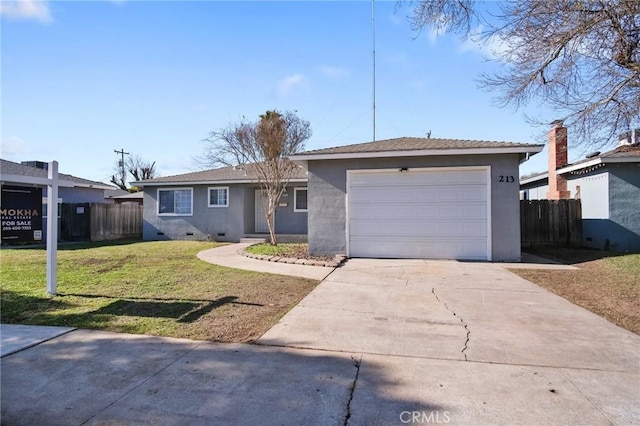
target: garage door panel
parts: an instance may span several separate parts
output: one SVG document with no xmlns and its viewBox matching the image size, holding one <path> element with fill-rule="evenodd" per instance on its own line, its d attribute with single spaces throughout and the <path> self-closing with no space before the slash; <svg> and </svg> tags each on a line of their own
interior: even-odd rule
<svg viewBox="0 0 640 426">
<path fill-rule="evenodd" d="M 357 203 L 377 204 L 384 205 L 403 201 L 416 202 L 422 201 L 427 202 L 467 201 L 486 202 L 486 185 L 475 185 L 471 187 L 459 185 L 447 185 L 445 191 L 442 186 L 419 186 L 407 187 L 399 186 L 373 187 L 368 187 L 351 188 L 349 195 L 350 202 Z"/>
<path fill-rule="evenodd" d="M 398 238 L 391 242 L 373 237 L 366 237 L 352 239 L 352 250 L 358 253 L 359 257 L 400 258 L 418 258 L 451 259 L 480 260 L 486 259 L 486 240 L 482 238 L 477 239 L 467 238 L 461 240 L 453 241 L 450 239 L 439 240 L 435 238 L 427 241 L 410 237 Z"/>
<path fill-rule="evenodd" d="M 486 237 L 486 229 L 483 225 L 486 223 L 480 220 L 474 221 L 467 220 L 461 221 L 449 220 L 445 221 L 441 220 L 423 221 L 425 220 L 408 220 L 401 223 L 396 220 L 364 220 L 362 221 L 353 221 L 350 229 L 350 233 L 353 237 L 364 236 L 389 237 L 400 236 L 432 237 L 432 236 L 443 237 L 454 237 L 465 238 L 466 236 L 473 237 Z"/>
<path fill-rule="evenodd" d="M 434 168 L 401 172 L 397 170 L 350 173 L 347 191 L 348 212 L 349 254 L 354 257 L 473 259 L 488 259 L 488 214 L 487 203 L 489 187 L 486 168 L 476 168 L 438 169 Z"/>
<path fill-rule="evenodd" d="M 427 220 L 438 219 L 453 219 L 457 220 L 466 219 L 473 219 L 486 220 L 487 216 L 486 204 L 482 203 L 440 203 L 436 205 L 429 202 L 419 202 L 413 203 L 406 202 L 402 203 L 397 203 L 392 206 L 384 208 L 378 205 L 360 203 L 351 205 L 350 210 L 350 216 L 358 218 L 363 217 L 374 220 L 385 219 L 392 220 L 423 219 Z"/>
<path fill-rule="evenodd" d="M 443 169 L 439 170 L 433 169 L 432 172 L 417 171 L 397 172 L 399 171 L 388 172 L 354 173 L 351 176 L 351 187 L 366 186 L 381 186 L 399 184 L 407 184 L 411 185 L 418 184 L 444 185 L 455 184 L 471 185 L 486 181 L 486 174 L 484 170 L 469 170 L 462 173 L 458 171 Z"/>
</svg>

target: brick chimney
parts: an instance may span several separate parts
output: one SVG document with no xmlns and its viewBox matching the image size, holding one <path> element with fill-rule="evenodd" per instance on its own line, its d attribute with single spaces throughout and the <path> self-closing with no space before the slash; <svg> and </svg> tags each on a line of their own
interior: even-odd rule
<svg viewBox="0 0 640 426">
<path fill-rule="evenodd" d="M 567 142 L 567 129 L 561 120 L 557 120 L 552 123 L 553 126 L 548 133 L 548 153 L 549 161 L 548 178 L 549 188 L 547 194 L 547 199 L 554 200 L 570 198 L 570 194 L 567 188 L 567 180 L 562 176 L 557 174 L 555 170 L 567 165 L 568 161 Z"/>
</svg>

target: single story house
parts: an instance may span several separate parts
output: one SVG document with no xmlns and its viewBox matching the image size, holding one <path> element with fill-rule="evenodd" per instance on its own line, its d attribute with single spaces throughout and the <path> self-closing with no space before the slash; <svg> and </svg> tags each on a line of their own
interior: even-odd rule
<svg viewBox="0 0 640 426">
<path fill-rule="evenodd" d="M 263 193 L 260 188 L 255 170 L 251 165 L 242 165 L 151 179 L 133 183 L 143 189 L 143 240 L 187 239 L 200 240 L 207 239 L 211 240 L 236 242 L 244 237 L 258 235 L 269 235 L 263 204 Z M 275 215 L 276 234 L 294 235 L 304 239 L 307 233 L 307 177 L 304 169 L 299 167 L 279 202 Z"/>
<path fill-rule="evenodd" d="M 133 193 L 118 188 L 110 191 L 105 191 L 105 202 L 109 203 L 118 204 L 128 204 L 143 205 L 143 192 L 133 192 Z"/>
<path fill-rule="evenodd" d="M 542 150 L 543 145 L 517 143 L 427 138 L 404 137 L 366 143 L 322 149 L 295 154 L 290 158 L 304 164 L 308 174 L 308 235 L 309 251 L 316 255 L 345 254 L 350 257 L 471 259 L 495 261 L 515 261 L 520 259 L 520 230 L 518 184 L 519 164 Z"/>
<path fill-rule="evenodd" d="M 37 161 L 28 161 L 21 163 L 0 159 L 0 183 L 2 187 L 37 187 L 42 188 L 42 225 L 43 235 L 46 236 L 46 218 L 48 213 L 47 202 L 47 187 L 41 183 L 42 179 L 48 177 L 48 163 Z M 60 217 L 60 204 L 65 203 L 105 203 L 105 192 L 115 188 L 101 182 L 93 181 L 62 173 L 59 173 L 58 204 L 58 217 Z"/>
<path fill-rule="evenodd" d="M 581 199 L 583 245 L 593 248 L 640 252 L 640 129 L 621 135 L 617 148 L 602 153 L 596 152 L 579 161 L 568 163 L 566 156 L 567 147 L 565 130 L 565 136 L 552 146 L 550 139 L 550 164 L 549 171 L 520 179 L 521 198 L 531 200 L 568 198 Z"/>
<path fill-rule="evenodd" d="M 59 186 L 58 195 L 60 203 L 105 203 L 105 191 L 114 190 L 114 187 L 101 182 L 93 181 L 62 173 L 59 173 Z M 27 161 L 20 163 L 0 159 L 0 180 L 2 184 L 13 185 L 20 185 L 43 186 L 33 183 L 38 178 L 48 178 L 48 163 L 37 161 Z M 47 189 L 45 185 L 43 188 L 43 197 L 47 196 Z"/>
</svg>

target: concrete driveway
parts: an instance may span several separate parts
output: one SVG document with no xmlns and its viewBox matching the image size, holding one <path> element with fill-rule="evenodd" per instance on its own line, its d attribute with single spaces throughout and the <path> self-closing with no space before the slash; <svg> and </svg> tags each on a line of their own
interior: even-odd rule
<svg viewBox="0 0 640 426">
<path fill-rule="evenodd" d="M 357 424 L 398 422 L 398 413 L 412 404 L 403 403 L 412 398 L 416 405 L 409 412 L 447 412 L 452 423 L 501 424 L 640 424 L 640 337 L 558 297 L 511 273 L 499 264 L 445 261 L 352 259 L 333 273 L 259 340 L 258 344 L 362 354 L 361 375 L 351 405 Z M 377 381 L 366 373 L 369 368 L 383 371 L 397 383 L 381 393 L 371 391 Z M 403 401 L 400 405 L 388 401 Z"/>
<path fill-rule="evenodd" d="M 26 350 L 7 351 L 1 363 L 1 421 L 3 425 L 117 425 L 140 424 L 176 425 L 245 424 L 365 425 L 440 424 L 506 425 L 569 424 L 581 425 L 640 424 L 640 338 L 527 282 L 495 264 L 428 261 L 354 259 L 337 269 L 258 341 L 261 345 L 225 344 L 84 330 L 34 330 L 29 339 L 23 339 Z"/>
</svg>

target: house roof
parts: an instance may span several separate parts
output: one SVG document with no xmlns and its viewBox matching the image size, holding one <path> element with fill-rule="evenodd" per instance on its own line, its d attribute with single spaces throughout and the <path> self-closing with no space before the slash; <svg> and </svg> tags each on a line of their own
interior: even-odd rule
<svg viewBox="0 0 640 426">
<path fill-rule="evenodd" d="M 594 157 L 580 160 L 557 169 L 556 172 L 560 174 L 573 173 L 584 173 L 593 170 L 594 167 L 602 167 L 608 163 L 631 163 L 640 162 L 640 144 L 633 144 L 619 146 L 612 150 L 600 154 Z"/>
<path fill-rule="evenodd" d="M 2 159 L 0 159 L 0 179 L 3 183 L 34 184 L 40 184 L 39 180 L 48 178 L 48 171 L 43 169 L 25 165 Z M 77 187 L 90 188 L 104 190 L 110 190 L 115 188 L 102 182 L 93 181 L 66 174 L 59 173 L 59 187 Z"/>
<path fill-rule="evenodd" d="M 105 191 L 105 198 L 114 198 L 127 195 L 131 193 L 130 192 L 119 188 L 113 188 Z"/>
<path fill-rule="evenodd" d="M 392 139 L 312 150 L 293 155 L 291 158 L 295 160 L 312 160 L 336 158 L 354 158 L 435 155 L 470 154 L 509 153 L 537 153 L 541 151 L 544 145 L 506 142 L 433 138 L 402 137 Z"/>
<path fill-rule="evenodd" d="M 131 183 L 137 186 L 156 186 L 166 184 L 223 184 L 246 183 L 254 183 L 258 182 L 258 177 L 255 167 L 250 164 L 239 166 L 230 166 L 214 169 L 207 170 L 151 179 Z M 308 178 L 305 170 L 298 168 L 290 180 L 294 182 L 307 181 Z"/>
<path fill-rule="evenodd" d="M 115 196 L 111 197 L 112 199 L 123 200 L 142 200 L 144 197 L 144 193 L 140 191 L 139 192 L 129 193 L 122 195 Z"/>
<path fill-rule="evenodd" d="M 640 162 L 640 144 L 635 144 L 631 145 L 624 145 L 597 155 L 596 157 L 582 159 L 564 166 L 556 170 L 557 173 L 562 174 L 570 173 L 574 174 L 579 173 L 584 173 L 603 166 L 609 163 L 613 163 Z M 520 180 L 520 184 L 524 185 L 543 180 L 548 178 L 548 172 L 544 171 Z"/>
</svg>

